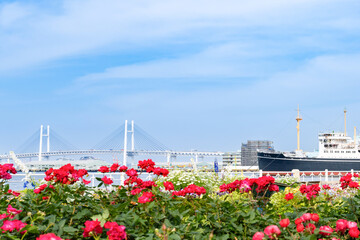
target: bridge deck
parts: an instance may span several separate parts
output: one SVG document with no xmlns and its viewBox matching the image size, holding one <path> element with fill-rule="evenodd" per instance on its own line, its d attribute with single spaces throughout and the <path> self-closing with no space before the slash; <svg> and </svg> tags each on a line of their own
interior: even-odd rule
<svg viewBox="0 0 360 240">
<path fill-rule="evenodd" d="M 225 153 L 221 152 L 217 152 L 185 151 L 154 151 L 138 150 L 133 151 L 127 151 L 127 155 L 159 155 L 182 156 L 196 156 L 200 157 L 213 156 L 221 156 Z M 58 156 L 71 155 L 81 155 L 102 154 L 123 153 L 123 150 L 69 150 L 67 151 L 57 151 L 45 152 L 41 153 L 42 157 Z M 40 153 L 36 152 L 37 153 L 24 153 L 16 154 L 16 158 L 27 158 L 38 157 Z M 0 155 L 0 159 L 9 159 L 11 158 L 10 154 L 4 154 Z"/>
</svg>

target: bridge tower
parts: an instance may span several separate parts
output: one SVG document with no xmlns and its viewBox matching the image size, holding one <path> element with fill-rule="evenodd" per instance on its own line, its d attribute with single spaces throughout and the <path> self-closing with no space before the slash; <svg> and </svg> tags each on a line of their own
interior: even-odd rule
<svg viewBox="0 0 360 240">
<path fill-rule="evenodd" d="M 134 139 L 134 122 L 132 119 L 131 124 L 131 128 L 132 129 L 128 130 L 128 120 L 125 120 L 125 125 L 124 138 L 123 159 L 123 165 L 126 166 L 127 162 L 127 157 L 128 151 L 127 149 L 128 133 L 131 133 L 131 151 L 133 152 L 135 150 Z"/>
<path fill-rule="evenodd" d="M 39 151 L 38 160 L 41 161 L 42 161 L 42 151 L 43 141 L 43 137 L 47 137 L 47 147 L 46 151 L 49 152 L 50 152 L 50 127 L 51 126 L 47 125 L 47 130 L 45 135 L 44 132 L 44 128 L 42 124 L 40 127 L 40 136 Z"/>
</svg>

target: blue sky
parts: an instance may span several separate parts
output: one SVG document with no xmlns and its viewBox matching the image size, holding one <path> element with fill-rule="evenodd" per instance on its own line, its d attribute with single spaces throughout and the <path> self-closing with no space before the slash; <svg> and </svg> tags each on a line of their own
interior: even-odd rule
<svg viewBox="0 0 360 240">
<path fill-rule="evenodd" d="M 360 2 L 356 0 L 302 0 L 204 1 L 143 1 L 93 0 L 87 1 L 71 0 L 65 1 L 0 1 L 0 153 L 15 149 L 42 125 L 48 124 L 69 141 L 80 148 L 86 148 L 94 145 L 122 124 L 125 119 L 133 120 L 159 141 L 175 150 L 237 151 L 246 140 L 265 139 L 274 141 L 275 148 L 281 150 L 292 150 L 296 148 L 296 108 L 299 103 L 303 119 L 301 129 L 301 145 L 304 150 L 311 151 L 317 148 L 317 134 L 321 131 L 343 131 L 343 107 L 348 109 L 348 133 L 352 134 L 354 126 L 360 127 L 360 15 Z"/>
</svg>

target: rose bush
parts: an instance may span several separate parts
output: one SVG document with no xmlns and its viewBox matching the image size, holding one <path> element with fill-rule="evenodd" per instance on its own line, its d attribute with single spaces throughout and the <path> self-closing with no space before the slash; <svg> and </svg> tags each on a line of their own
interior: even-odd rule
<svg viewBox="0 0 360 240">
<path fill-rule="evenodd" d="M 12 165 L 0 165 L 0 239 L 111 239 L 277 239 L 355 239 L 359 237 L 360 196 L 356 176 L 348 175 L 342 179 L 339 186 L 300 186 L 279 191 L 274 178 L 267 176 L 251 179 L 239 179 L 223 182 L 212 174 L 207 174 L 202 181 L 191 181 L 179 184 L 167 169 L 157 167 L 153 161 L 149 159 L 139 162 L 137 170 L 116 164 L 100 167 L 99 172 L 103 173 L 103 177 L 97 179 L 100 183 L 98 187 L 90 187 L 87 172 L 81 169 L 77 170 L 69 164 L 57 169 L 49 169 L 44 180 L 33 189 L 25 189 L 21 193 L 10 190 L 7 182 L 16 171 Z M 126 178 L 122 186 L 114 186 L 110 173 L 121 172 Z M 141 172 L 152 173 L 153 179 L 145 182 L 141 177 Z M 206 184 L 206 179 L 213 179 L 210 184 Z M 344 194 L 339 197 L 340 191 Z"/>
</svg>

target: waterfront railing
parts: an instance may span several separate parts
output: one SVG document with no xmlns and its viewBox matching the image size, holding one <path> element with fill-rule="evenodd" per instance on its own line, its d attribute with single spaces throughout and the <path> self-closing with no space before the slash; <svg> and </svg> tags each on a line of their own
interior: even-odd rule
<svg viewBox="0 0 360 240">
<path fill-rule="evenodd" d="M 218 176 L 219 178 L 223 178 L 228 177 L 241 179 L 244 178 L 257 178 L 263 176 L 271 176 L 276 179 L 287 178 L 295 178 L 299 182 L 305 182 L 334 183 L 339 182 L 340 178 L 345 175 L 349 173 L 353 174 L 355 173 L 359 173 L 359 171 L 349 170 L 351 171 L 327 171 L 329 170 L 321 171 L 294 171 L 290 172 L 280 171 L 274 171 L 270 172 L 261 170 L 254 172 L 255 171 L 247 172 L 226 172 L 222 171 L 217 173 L 214 172 L 214 176 Z M 44 181 L 45 173 L 38 173 L 30 172 L 26 174 L 24 173 L 19 173 L 13 176 L 13 177 L 9 182 L 11 189 L 16 190 L 20 190 L 32 184 L 30 183 L 39 184 Z M 98 172 L 94 173 L 90 173 L 86 180 L 91 181 L 91 182 L 88 186 L 96 187 L 100 182 L 95 178 L 102 178 L 105 174 Z M 112 179 L 115 185 L 121 185 L 124 179 L 124 173 L 108 173 L 105 175 Z M 140 177 L 144 180 L 152 180 L 153 175 L 146 173 L 142 173 Z M 197 172 L 201 177 L 202 172 Z M 209 172 L 205 173 L 209 175 Z"/>
</svg>

